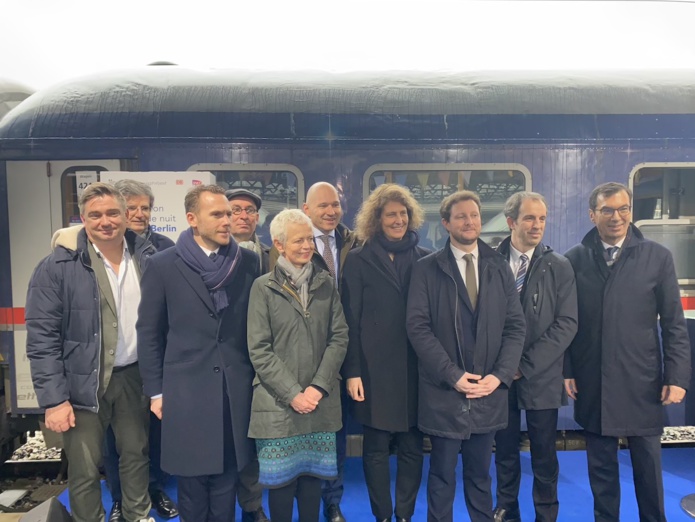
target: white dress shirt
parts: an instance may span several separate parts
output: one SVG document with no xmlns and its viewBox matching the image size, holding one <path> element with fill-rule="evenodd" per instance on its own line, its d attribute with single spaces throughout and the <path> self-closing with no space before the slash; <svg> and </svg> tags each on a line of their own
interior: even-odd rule
<svg viewBox="0 0 695 522">
<path fill-rule="evenodd" d="M 124 241 L 123 257 L 119 266 L 118 275 L 109 261 L 101 253 L 96 245 L 92 244 L 99 258 L 103 261 L 113 295 L 118 323 L 118 337 L 114 363 L 114 367 L 121 367 L 138 362 L 137 349 L 137 338 L 135 326 L 138 318 L 137 312 L 141 296 L 139 279 L 131 256 Z M 102 325 L 103 328 L 110 325 Z"/>
<path fill-rule="evenodd" d="M 465 285 L 466 277 L 465 272 L 466 266 L 466 262 L 463 258 L 463 256 L 468 253 L 459 249 L 450 242 L 450 247 L 456 261 L 461 277 Z M 477 242 L 473 251 L 469 252 L 473 257 L 473 262 L 475 273 L 477 288 L 477 293 L 479 293 L 480 286 L 479 281 L 479 252 Z"/>
</svg>

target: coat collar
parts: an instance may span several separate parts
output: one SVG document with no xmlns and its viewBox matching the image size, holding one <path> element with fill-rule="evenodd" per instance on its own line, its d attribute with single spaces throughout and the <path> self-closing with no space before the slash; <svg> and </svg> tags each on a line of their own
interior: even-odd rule
<svg viewBox="0 0 695 522">
<path fill-rule="evenodd" d="M 507 236 L 499 245 L 497 248 L 497 253 L 501 254 L 507 261 L 509 261 L 511 249 L 511 236 Z M 534 250 L 531 261 L 531 265 L 532 264 L 539 259 L 544 255 L 553 251 L 551 247 L 548 246 L 541 242 Z"/>
<path fill-rule="evenodd" d="M 645 239 L 641 231 L 632 223 L 629 223 L 628 234 L 622 246 L 623 250 L 633 248 L 639 245 L 645 241 Z M 582 245 L 593 250 L 598 250 L 598 246 L 601 245 L 599 235 L 596 227 L 594 227 L 585 235 L 581 242 Z"/>
<path fill-rule="evenodd" d="M 477 239 L 479 255 L 479 279 L 483 272 L 483 268 L 493 259 L 501 255 L 493 249 L 482 240 Z M 443 248 L 442 248 L 434 254 L 438 264 L 441 269 L 450 276 L 452 275 L 449 263 L 448 253 L 450 250 L 450 239 L 447 239 L 446 243 Z"/>
</svg>

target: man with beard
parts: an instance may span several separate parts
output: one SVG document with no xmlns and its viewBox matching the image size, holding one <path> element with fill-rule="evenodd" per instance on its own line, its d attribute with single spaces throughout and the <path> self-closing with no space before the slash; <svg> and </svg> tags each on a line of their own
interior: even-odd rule
<svg viewBox="0 0 695 522">
<path fill-rule="evenodd" d="M 507 393 L 518 367 L 525 336 L 524 317 L 512 272 L 506 260 L 479 239 L 481 229 L 480 200 L 474 192 L 460 191 L 445 198 L 440 207 L 442 222 L 450 236 L 444 248 L 419 260 L 413 268 L 408 300 L 407 317 L 408 335 L 419 360 L 419 393 L 418 428 L 429 436 L 432 444 L 427 491 L 428 507 L 428 522 L 452 522 L 456 480 L 455 473 L 459 452 L 462 456 L 464 495 L 469 515 L 473 522 L 493 522 L 490 464 L 495 432 L 507 426 Z"/>
</svg>

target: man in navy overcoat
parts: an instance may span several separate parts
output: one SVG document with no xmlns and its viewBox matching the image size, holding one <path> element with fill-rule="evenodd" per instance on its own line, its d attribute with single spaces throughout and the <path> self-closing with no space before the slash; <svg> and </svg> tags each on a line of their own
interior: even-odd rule
<svg viewBox="0 0 695 522">
<path fill-rule="evenodd" d="M 221 186 L 197 186 L 186 195 L 185 205 L 190 228 L 182 233 L 175 247 L 159 253 L 151 258 L 142 280 L 142 296 L 137 327 L 140 367 L 146 396 L 150 397 L 152 412 L 162 419 L 162 469 L 178 478 L 179 509 L 182 522 L 233 522 L 238 473 L 254 456 L 254 442 L 247 437 L 254 372 L 248 356 L 246 330 L 248 299 L 252 283 L 259 274 L 259 261 L 257 255 L 238 246 L 230 236 L 231 209 Z"/>
</svg>

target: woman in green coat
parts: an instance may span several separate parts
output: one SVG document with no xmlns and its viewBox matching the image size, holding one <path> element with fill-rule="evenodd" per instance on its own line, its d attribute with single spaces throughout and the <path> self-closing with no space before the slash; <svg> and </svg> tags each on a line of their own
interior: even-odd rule
<svg viewBox="0 0 695 522">
<path fill-rule="evenodd" d="M 269 489 L 270 516 L 273 522 L 291 522 L 295 496 L 297 500 L 300 522 L 318 522 L 322 480 L 335 478 L 337 474 L 335 434 L 341 427 L 339 372 L 347 349 L 348 331 L 335 282 L 328 272 L 315 268 L 311 262 L 314 246 L 311 222 L 301 211 L 294 209 L 281 211 L 271 223 L 270 230 L 274 245 L 281 255 L 274 270 L 256 280 L 251 291 L 248 319 L 248 342 L 251 361 L 257 373 L 254 384 L 249 437 L 256 439 L 260 470 L 259 482 Z"/>
</svg>

